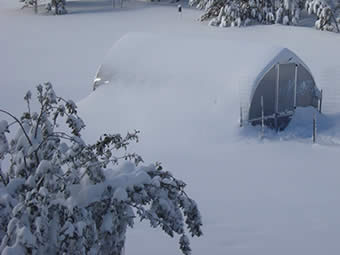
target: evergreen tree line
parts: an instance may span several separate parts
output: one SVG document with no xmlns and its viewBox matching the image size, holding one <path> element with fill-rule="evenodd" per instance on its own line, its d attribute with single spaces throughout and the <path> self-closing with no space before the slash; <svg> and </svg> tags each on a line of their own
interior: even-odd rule
<svg viewBox="0 0 340 255">
<path fill-rule="evenodd" d="M 223 27 L 236 26 L 246 26 L 252 24 L 273 24 L 278 23 L 286 25 L 298 25 L 303 15 L 306 17 L 316 17 L 315 27 L 320 30 L 335 31 L 339 32 L 338 24 L 340 20 L 336 18 L 336 14 L 339 9 L 339 0 L 329 2 L 318 0 L 235 0 L 189 0 L 189 4 L 205 11 L 199 20 L 204 21 L 209 20 L 210 25 Z"/>
</svg>

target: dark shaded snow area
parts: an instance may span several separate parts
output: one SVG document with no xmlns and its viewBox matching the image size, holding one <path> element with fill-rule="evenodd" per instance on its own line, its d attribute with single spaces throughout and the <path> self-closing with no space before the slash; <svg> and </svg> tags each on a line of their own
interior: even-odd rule
<svg viewBox="0 0 340 255">
<path fill-rule="evenodd" d="M 313 120 L 315 115 L 316 123 L 316 142 L 318 145 L 331 146 L 340 146 L 340 115 L 336 113 L 319 113 L 314 107 L 308 107 L 304 108 L 297 108 L 287 128 L 284 130 L 277 133 L 273 130 L 265 127 L 263 135 L 260 126 L 252 127 L 254 126 L 248 126 L 240 130 L 240 135 L 252 139 L 252 138 L 270 141 L 287 141 L 311 144 L 313 143 Z"/>
<path fill-rule="evenodd" d="M 29 9 L 20 10 L 11 0 L 1 0 L 0 5 L 0 80 L 2 88 L 0 95 L 0 108 L 6 108 L 17 114 L 23 111 L 25 105 L 23 97 L 27 89 L 32 89 L 38 82 L 51 81 L 57 93 L 79 102 L 79 111 L 87 125 L 84 136 L 91 143 L 103 132 L 124 132 L 135 129 L 141 130 L 141 141 L 130 149 L 142 155 L 146 163 L 161 161 L 164 167 L 188 183 L 188 191 L 197 201 L 202 213 L 204 225 L 204 237 L 192 240 L 193 254 L 292 255 L 338 255 L 340 251 L 338 239 L 340 235 L 340 173 L 339 169 L 340 137 L 340 66 L 339 35 L 303 27 L 287 27 L 279 25 L 221 29 L 209 27 L 196 21 L 200 11 L 184 8 L 182 19 L 177 12 L 176 5 L 128 1 L 123 10 L 103 11 L 92 2 L 71 2 L 73 13 L 63 16 L 32 15 L 33 11 Z M 100 88 L 92 93 L 92 84 L 96 71 L 110 48 L 124 35 L 130 32 L 142 32 L 161 34 L 176 38 L 209 38 L 213 40 L 235 40 L 283 46 L 292 50 L 309 66 L 319 87 L 324 89 L 323 115 L 317 115 L 318 129 L 318 139 L 316 145 L 311 142 L 311 125 L 313 109 L 298 109 L 289 127 L 277 136 L 267 129 L 264 139 L 259 139 L 259 129 L 248 127 L 241 131 L 238 126 L 239 109 L 238 94 L 236 90 L 207 99 L 206 94 L 214 92 L 207 87 L 201 90 L 182 90 L 182 94 L 171 84 L 164 83 L 164 89 L 157 89 L 156 83 L 150 84 L 148 80 L 135 84 L 117 84 Z M 126 254 L 158 254 L 169 255 L 180 254 L 176 240 L 169 238 L 158 230 L 151 229 L 147 224 L 141 223 L 128 232 Z M 202 65 L 206 65 L 206 72 L 197 74 L 196 80 L 205 80 L 216 63 L 205 63 L 202 58 Z M 169 54 L 176 54 L 176 48 L 169 47 Z M 207 47 L 201 51 L 214 51 L 219 49 Z M 225 76 L 226 84 L 233 81 L 231 77 Z M 145 58 L 145 66 L 155 64 Z M 229 58 L 238 58 L 237 52 Z"/>
</svg>

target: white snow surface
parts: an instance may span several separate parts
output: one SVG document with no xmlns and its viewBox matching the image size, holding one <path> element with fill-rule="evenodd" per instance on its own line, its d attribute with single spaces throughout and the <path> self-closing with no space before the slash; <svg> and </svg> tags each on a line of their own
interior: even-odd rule
<svg viewBox="0 0 340 255">
<path fill-rule="evenodd" d="M 109 10 L 110 1 L 69 1 L 70 14 L 65 16 L 33 15 L 31 9 L 19 10 L 19 4 L 10 0 L 1 0 L 0 5 L 0 81 L 2 90 L 0 94 L 0 108 L 10 109 L 17 114 L 23 111 L 25 92 L 40 82 L 49 80 L 55 85 L 56 93 L 80 102 L 79 111 L 87 126 L 84 135 L 88 142 L 93 141 L 104 132 L 124 132 L 135 129 L 141 130 L 141 141 L 130 149 L 141 154 L 147 163 L 161 161 L 165 168 L 188 183 L 188 194 L 196 200 L 202 212 L 204 236 L 191 240 L 194 254 L 286 255 L 291 254 L 302 255 L 339 254 L 340 218 L 340 174 L 339 170 L 340 118 L 340 88 L 337 83 L 340 79 L 340 66 L 339 35 L 307 28 L 276 25 L 235 28 L 213 28 L 196 21 L 201 12 L 184 7 L 182 17 L 178 15 L 176 5 L 127 1 L 123 9 Z M 204 73 L 198 73 L 189 65 L 178 64 L 178 72 L 188 73 L 188 86 L 178 89 L 178 85 L 171 83 L 172 78 L 157 80 L 157 72 L 149 79 L 131 83 L 117 82 L 111 86 L 104 86 L 91 93 L 94 75 L 111 46 L 129 32 L 146 32 L 181 39 L 206 37 L 213 41 L 231 40 L 273 45 L 289 48 L 304 61 L 313 73 L 317 86 L 324 89 L 323 115 L 318 115 L 318 143 L 313 145 L 311 141 L 311 116 L 314 112 L 309 108 L 299 110 L 288 129 L 277 136 L 267 129 L 263 140 L 259 139 L 259 129 L 250 127 L 238 129 L 239 97 L 236 86 L 229 85 L 236 81 L 225 75 L 225 94 L 207 84 L 195 90 L 194 80 L 215 82 L 211 75 L 216 67 L 215 61 L 207 62 L 203 59 L 211 50 L 215 56 L 224 49 L 209 47 L 196 50 L 202 65 L 206 67 Z M 143 223 L 128 231 L 125 254 L 158 254 L 169 255 L 180 254 L 176 239 L 171 239 L 159 230 L 150 229 L 149 225 Z M 144 58 L 145 66 L 155 65 L 144 51 L 133 59 Z M 178 62 L 189 63 L 179 57 L 178 61 L 163 68 L 176 68 Z M 168 54 L 176 55 L 178 46 L 168 48 Z M 237 62 L 239 51 L 229 56 Z M 118 63 L 124 64 L 124 56 L 120 56 Z M 234 68 L 228 65 L 226 69 Z"/>
</svg>

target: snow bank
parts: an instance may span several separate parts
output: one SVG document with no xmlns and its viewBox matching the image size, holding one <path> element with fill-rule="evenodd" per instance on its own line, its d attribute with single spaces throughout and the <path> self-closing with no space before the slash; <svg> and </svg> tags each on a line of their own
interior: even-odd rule
<svg viewBox="0 0 340 255">
<path fill-rule="evenodd" d="M 317 110 L 312 107 L 308 107 L 304 108 L 297 108 L 297 109 L 289 125 L 285 131 L 280 135 L 286 139 L 290 139 L 292 140 L 297 139 L 301 140 L 302 139 L 311 139 L 313 130 L 313 122 L 314 114 L 316 119 L 317 141 L 318 144 L 329 145 L 340 145 L 340 129 L 339 131 L 340 123 L 340 118 L 339 114 L 320 114 Z"/>
</svg>

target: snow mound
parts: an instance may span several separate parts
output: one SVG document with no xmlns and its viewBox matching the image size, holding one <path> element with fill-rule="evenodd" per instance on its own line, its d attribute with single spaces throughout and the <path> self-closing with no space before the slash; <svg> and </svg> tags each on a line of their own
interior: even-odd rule
<svg viewBox="0 0 340 255">
<path fill-rule="evenodd" d="M 230 93 L 230 90 L 236 90 L 243 109 L 247 109 L 253 94 L 259 82 L 274 64 L 291 62 L 301 64 L 311 73 L 308 67 L 300 58 L 287 48 L 273 45 L 269 43 L 259 44 L 242 41 L 199 38 L 175 38 L 144 33 L 129 33 L 114 44 L 99 68 L 94 83 L 94 89 L 102 85 L 109 84 L 115 86 L 121 85 L 127 87 L 149 87 L 162 88 L 166 86 L 176 87 L 177 89 L 190 88 L 195 91 L 205 88 L 217 94 Z M 237 57 L 233 57 L 236 52 Z"/>
<path fill-rule="evenodd" d="M 313 121 L 314 115 L 316 120 L 317 140 L 318 144 L 331 145 L 340 145 L 340 134 L 339 130 L 340 124 L 340 114 L 320 114 L 317 110 L 312 107 L 306 107 L 304 108 L 297 108 L 288 127 L 286 129 L 282 134 L 283 137 L 293 139 L 311 139 L 313 130 Z"/>
</svg>

